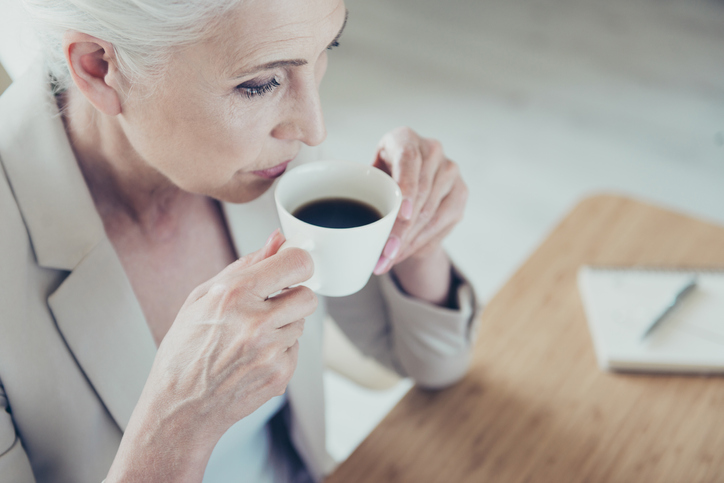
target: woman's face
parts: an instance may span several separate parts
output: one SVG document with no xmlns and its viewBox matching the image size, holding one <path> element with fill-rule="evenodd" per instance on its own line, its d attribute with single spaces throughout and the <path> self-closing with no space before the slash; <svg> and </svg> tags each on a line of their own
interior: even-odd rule
<svg viewBox="0 0 724 483">
<path fill-rule="evenodd" d="M 302 144 L 319 145 L 326 137 L 319 96 L 319 87 L 327 66 L 327 49 L 334 44 L 346 20 L 346 11 L 343 0 L 247 0 L 221 23 L 211 39 L 175 54 L 166 75 L 153 95 L 145 99 L 129 94 L 119 121 L 132 147 L 146 162 L 184 190 L 232 202 L 250 201 L 266 191 L 300 150 Z"/>
</svg>

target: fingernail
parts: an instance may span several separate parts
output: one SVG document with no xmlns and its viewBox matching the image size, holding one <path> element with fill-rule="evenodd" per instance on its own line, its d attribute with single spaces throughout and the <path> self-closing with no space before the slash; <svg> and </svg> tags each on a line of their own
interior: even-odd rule
<svg viewBox="0 0 724 483">
<path fill-rule="evenodd" d="M 383 256 L 379 259 L 375 268 L 373 272 L 374 274 L 379 275 L 383 274 L 388 268 L 391 262 L 391 260 Z"/>
<path fill-rule="evenodd" d="M 271 243 L 276 237 L 280 231 L 278 228 L 270 235 L 265 244 L 265 246 L 269 246 Z"/>
<path fill-rule="evenodd" d="M 397 255 L 399 251 L 401 245 L 401 241 L 399 237 L 392 235 L 389 239 L 383 251 L 383 256 L 389 259 L 394 259 Z"/>
<path fill-rule="evenodd" d="M 412 216 L 413 211 L 413 207 L 412 202 L 409 198 L 404 198 L 401 205 L 400 212 L 401 216 L 406 220 L 410 220 Z"/>
</svg>

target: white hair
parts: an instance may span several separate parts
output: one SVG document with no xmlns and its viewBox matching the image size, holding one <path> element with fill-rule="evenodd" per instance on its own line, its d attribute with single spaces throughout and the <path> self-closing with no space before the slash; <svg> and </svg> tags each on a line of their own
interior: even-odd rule
<svg viewBox="0 0 724 483">
<path fill-rule="evenodd" d="M 119 69 L 129 84 L 144 83 L 152 87 L 162 74 L 172 54 L 176 49 L 191 45 L 203 39 L 213 27 L 230 9 L 239 4 L 242 0 L 22 0 L 34 24 L 38 37 L 44 49 L 47 67 L 54 78 L 56 91 L 63 91 L 72 85 L 69 68 L 64 55 L 62 41 L 64 33 L 69 30 L 81 32 L 108 42 L 113 45 Z"/>
</svg>

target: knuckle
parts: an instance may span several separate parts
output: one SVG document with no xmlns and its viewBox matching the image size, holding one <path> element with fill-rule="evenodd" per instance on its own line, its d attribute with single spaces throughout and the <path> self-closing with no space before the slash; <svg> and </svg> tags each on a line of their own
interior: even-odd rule
<svg viewBox="0 0 724 483">
<path fill-rule="evenodd" d="M 466 183 L 465 183 L 461 181 L 459 184 L 458 191 L 457 189 L 458 194 L 463 202 L 466 202 L 469 196 L 469 189 Z"/>
<path fill-rule="evenodd" d="M 225 297 L 229 290 L 228 284 L 224 282 L 217 281 L 217 282 L 212 283 L 208 290 L 208 295 L 216 299 Z"/>
<path fill-rule="evenodd" d="M 273 373 L 271 377 L 271 383 L 275 390 L 276 395 L 281 395 L 285 393 L 286 389 L 294 371 L 294 366 L 290 363 L 284 363 L 279 366 Z"/>
<path fill-rule="evenodd" d="M 241 348 L 248 350 L 253 350 L 258 361 L 264 364 L 268 363 L 270 355 L 264 345 L 264 340 L 258 327 L 252 326 L 247 329 Z"/>
<path fill-rule="evenodd" d="M 278 363 L 278 356 L 277 349 L 271 344 L 269 344 L 258 350 L 259 358 L 260 361 L 264 366 L 274 368 Z M 277 371 L 272 371 L 273 375 Z M 261 341 L 261 337 L 259 340 Z"/>
<path fill-rule="evenodd" d="M 314 264 L 310 254 L 305 250 L 297 248 L 291 248 L 284 251 L 287 259 L 285 261 L 288 265 L 289 269 L 298 273 L 302 276 L 311 277 L 314 271 Z"/>
<path fill-rule="evenodd" d="M 432 139 L 428 138 L 427 143 L 428 150 L 431 156 L 439 155 L 443 153 L 443 147 L 440 141 L 436 139 Z"/>
<path fill-rule="evenodd" d="M 238 298 L 236 295 L 237 287 L 226 282 L 215 282 L 209 287 L 208 294 L 214 303 L 223 310 L 226 310 L 238 302 Z"/>
<path fill-rule="evenodd" d="M 400 138 L 404 139 L 408 139 L 412 138 L 416 136 L 416 134 L 414 130 L 408 126 L 399 126 L 392 131 L 392 134 Z"/>
<path fill-rule="evenodd" d="M 406 142 L 401 148 L 401 162 L 409 164 L 414 162 L 417 160 L 419 151 L 417 146 L 410 142 Z"/>
<path fill-rule="evenodd" d="M 432 232 L 439 230 L 441 222 L 443 219 L 444 213 L 437 212 L 433 214 L 430 220 L 427 224 L 425 228 L 427 233 Z"/>
<path fill-rule="evenodd" d="M 287 385 L 283 385 L 275 391 L 274 390 L 274 395 L 277 396 L 283 396 L 286 392 Z"/>
<path fill-rule="evenodd" d="M 202 297 L 210 292 L 210 285 L 206 283 L 194 288 L 190 293 L 187 298 L 187 303 L 196 301 Z"/>
<path fill-rule="evenodd" d="M 452 161 L 448 160 L 446 163 L 445 169 L 448 174 L 449 175 L 456 178 L 460 176 L 460 169 L 458 165 L 458 164 Z"/>
<path fill-rule="evenodd" d="M 310 313 L 306 315 L 308 315 L 314 312 L 318 305 L 318 299 L 316 294 L 312 290 L 307 287 L 301 286 L 299 288 L 299 292 L 298 296 L 300 305 L 306 309 Z"/>
<path fill-rule="evenodd" d="M 296 339 L 298 339 L 302 336 L 304 329 L 305 323 L 305 319 L 299 319 L 301 320 L 295 322 L 294 325 L 294 331 L 296 335 Z"/>
<path fill-rule="evenodd" d="M 286 392 L 287 381 L 281 371 L 274 371 L 270 379 L 270 383 L 273 388 L 274 394 L 278 396 L 282 395 Z"/>
<path fill-rule="evenodd" d="M 282 367 L 280 372 L 282 379 L 283 383 L 286 385 L 292 377 L 295 369 L 295 365 L 291 361 L 287 361 Z"/>
</svg>

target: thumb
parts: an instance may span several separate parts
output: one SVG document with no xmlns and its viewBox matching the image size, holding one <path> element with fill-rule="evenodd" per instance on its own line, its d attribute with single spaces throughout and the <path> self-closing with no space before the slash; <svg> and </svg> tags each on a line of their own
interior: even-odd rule
<svg viewBox="0 0 724 483">
<path fill-rule="evenodd" d="M 269 257 L 276 254 L 281 246 L 286 240 L 284 236 L 279 229 L 276 229 L 269 237 L 262 248 L 237 260 L 233 265 L 235 265 L 235 269 L 245 268 L 256 264 Z"/>
<path fill-rule="evenodd" d="M 380 147 L 377 152 L 375 159 L 372 165 L 377 168 L 383 171 L 388 175 L 392 176 L 392 171 L 391 167 L 392 165 L 392 161 L 389 155 L 384 147 Z"/>
<path fill-rule="evenodd" d="M 267 241 L 264 247 L 259 251 L 263 251 L 264 253 L 263 257 L 258 261 L 260 261 L 269 257 L 276 254 L 284 243 L 285 243 L 286 239 L 278 227 L 270 236 Z"/>
<path fill-rule="evenodd" d="M 277 253 L 279 249 L 286 240 L 284 236 L 278 228 L 270 236 L 265 244 L 261 249 L 240 258 L 227 266 L 215 276 L 197 287 L 192 293 L 186 303 L 191 303 L 197 301 L 204 296 L 208 289 L 215 281 L 228 276 L 232 273 L 239 271 L 256 264 Z M 198 292 L 195 297 L 194 292 Z"/>
</svg>

